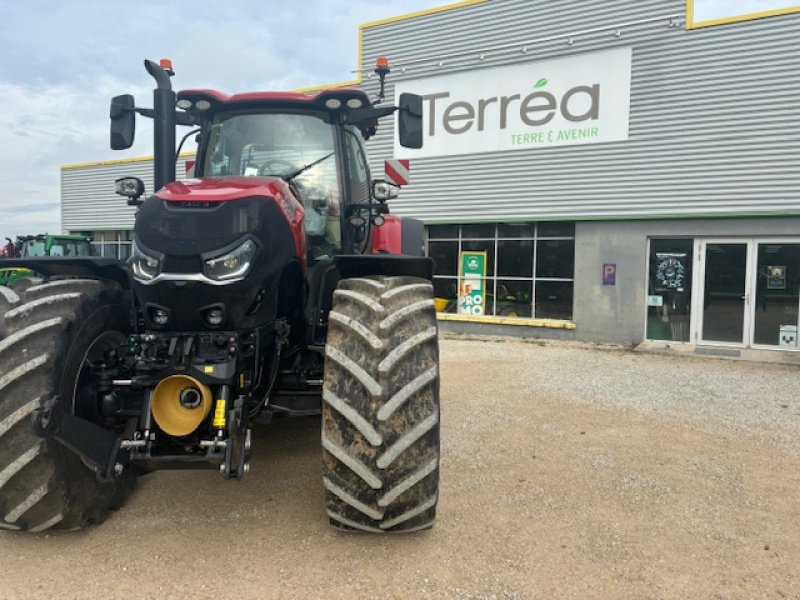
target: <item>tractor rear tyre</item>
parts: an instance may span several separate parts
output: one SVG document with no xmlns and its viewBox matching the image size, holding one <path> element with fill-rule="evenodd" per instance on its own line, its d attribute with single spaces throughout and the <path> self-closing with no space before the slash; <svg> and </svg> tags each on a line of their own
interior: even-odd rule
<svg viewBox="0 0 800 600">
<path fill-rule="evenodd" d="M 51 528 L 72 530 L 103 521 L 110 510 L 120 507 L 133 483 L 131 478 L 112 483 L 101 483 L 77 455 L 54 440 L 38 437 L 33 430 L 31 415 L 45 401 L 57 395 L 82 416 L 91 411 L 92 388 L 90 363 L 103 357 L 106 350 L 118 347 L 125 339 L 130 327 L 130 309 L 117 285 L 96 280 L 80 279 L 60 279 L 35 283 L 20 291 L 0 286 L 0 449 L 0 528 L 33 532 L 40 532 Z"/>
<path fill-rule="evenodd" d="M 341 530 L 376 532 L 409 532 L 430 528 L 434 523 L 438 494 L 439 468 L 439 360 L 436 316 L 431 282 L 418 277 L 375 277 L 342 279 L 334 293 L 327 338 L 322 410 L 323 479 L 328 515 L 333 526 Z"/>
</svg>

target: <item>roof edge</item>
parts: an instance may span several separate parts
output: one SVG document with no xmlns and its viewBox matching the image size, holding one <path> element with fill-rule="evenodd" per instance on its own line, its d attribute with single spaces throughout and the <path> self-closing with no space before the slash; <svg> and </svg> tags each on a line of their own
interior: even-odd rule
<svg viewBox="0 0 800 600">
<path fill-rule="evenodd" d="M 412 19 L 441 13 L 487 2 L 489 0 L 461 0 L 461 1 L 395 16 L 359 24 L 358 34 L 357 77 L 352 80 L 300 88 L 293 91 L 306 92 L 316 91 L 327 88 L 361 85 L 363 81 L 362 73 L 363 67 L 363 34 L 366 29 L 395 23 Z"/>
<path fill-rule="evenodd" d="M 94 161 L 61 165 L 61 171 L 83 168 L 101 166 L 124 164 L 143 162 L 149 162 L 154 160 L 154 156 L 151 155 L 145 156 L 121 159 L 114 159 L 99 161 Z M 196 152 L 182 152 L 179 156 L 179 158 L 191 158 L 195 156 Z"/>
</svg>

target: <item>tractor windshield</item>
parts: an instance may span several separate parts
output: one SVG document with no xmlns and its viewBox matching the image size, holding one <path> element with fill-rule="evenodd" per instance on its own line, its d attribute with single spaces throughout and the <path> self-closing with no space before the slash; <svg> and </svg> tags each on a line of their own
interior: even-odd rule
<svg viewBox="0 0 800 600">
<path fill-rule="evenodd" d="M 334 127 L 315 116 L 304 114 L 270 113 L 246 114 L 237 113 L 223 114 L 217 116 L 211 128 L 203 173 L 206 177 L 225 176 L 285 176 L 334 152 Z M 336 183 L 335 161 L 324 161 L 303 172 L 298 178 L 303 186 Z"/>
<path fill-rule="evenodd" d="M 241 176 L 245 177 L 272 176 L 288 179 L 300 194 L 306 213 L 305 224 L 307 236 L 320 239 L 320 244 L 325 240 L 335 248 L 340 246 L 339 218 L 341 198 L 335 156 L 335 127 L 319 117 L 305 113 L 237 113 L 219 113 L 212 125 L 208 139 L 209 143 L 203 168 L 203 177 Z"/>
<path fill-rule="evenodd" d="M 32 257 L 45 256 L 47 255 L 45 240 L 43 239 L 33 239 L 25 242 L 21 253 L 23 257 Z"/>
</svg>

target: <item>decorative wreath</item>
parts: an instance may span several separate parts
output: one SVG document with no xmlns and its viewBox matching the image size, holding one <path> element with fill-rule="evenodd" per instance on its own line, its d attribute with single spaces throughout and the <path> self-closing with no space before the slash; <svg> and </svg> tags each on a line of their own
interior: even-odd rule
<svg viewBox="0 0 800 600">
<path fill-rule="evenodd" d="M 674 258 L 670 257 L 660 261 L 656 270 L 656 279 L 660 287 L 668 289 L 677 289 L 684 287 L 685 273 L 685 268 L 682 262 Z"/>
</svg>

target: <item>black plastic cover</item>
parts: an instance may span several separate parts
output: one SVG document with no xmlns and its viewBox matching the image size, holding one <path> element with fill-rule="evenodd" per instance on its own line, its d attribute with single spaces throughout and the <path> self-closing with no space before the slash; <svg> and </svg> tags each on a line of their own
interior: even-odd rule
<svg viewBox="0 0 800 600">
<path fill-rule="evenodd" d="M 225 306 L 225 321 L 218 327 L 230 329 L 244 329 L 262 325 L 274 319 L 277 314 L 277 295 L 283 271 L 297 261 L 294 239 L 285 215 L 272 199 L 261 196 L 217 203 L 187 203 L 162 201 L 158 196 L 152 196 L 140 208 L 135 227 L 135 238 L 143 252 L 162 256 L 163 271 L 173 273 L 203 273 L 203 258 L 224 254 L 249 238 L 259 246 L 251 268 L 244 280 L 226 285 L 214 285 L 194 281 L 182 282 L 164 281 L 149 285 L 136 282 L 134 288 L 142 306 L 156 305 L 170 310 L 170 322 L 163 328 L 172 331 L 194 331 L 208 329 L 201 315 L 210 305 L 220 303 Z M 291 295 L 299 299 L 305 297 L 299 281 L 298 290 Z M 148 328 L 155 328 L 146 315 Z"/>
</svg>

